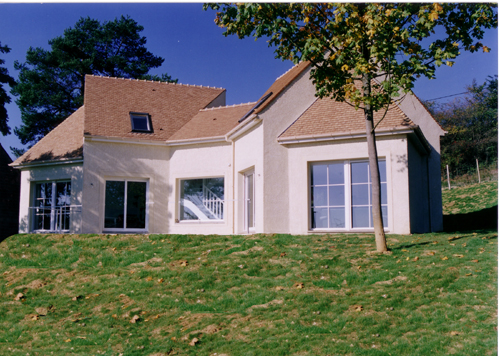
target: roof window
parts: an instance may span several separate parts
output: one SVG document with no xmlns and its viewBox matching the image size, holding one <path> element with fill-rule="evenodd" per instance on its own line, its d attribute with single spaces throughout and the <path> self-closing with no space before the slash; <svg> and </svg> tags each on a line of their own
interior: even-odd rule
<svg viewBox="0 0 500 356">
<path fill-rule="evenodd" d="M 148 113 L 144 113 L 130 112 L 130 116 L 132 129 L 133 132 L 151 132 L 153 131 L 151 122 L 151 118 L 149 114 Z"/>
</svg>

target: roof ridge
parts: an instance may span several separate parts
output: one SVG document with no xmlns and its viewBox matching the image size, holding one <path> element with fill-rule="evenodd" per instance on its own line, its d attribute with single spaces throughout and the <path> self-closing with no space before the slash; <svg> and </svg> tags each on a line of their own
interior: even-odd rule
<svg viewBox="0 0 500 356">
<path fill-rule="evenodd" d="M 113 79 L 120 80 L 137 81 L 153 83 L 166 84 L 179 86 L 190 87 L 206 88 L 211 89 L 218 89 L 225 90 L 225 88 L 219 87 L 215 87 L 199 85 L 189 84 L 185 84 L 173 82 L 167 82 L 150 80 L 142 79 L 129 78 L 115 77 L 101 75 L 87 74 L 85 75 L 100 78 Z"/>
<path fill-rule="evenodd" d="M 229 108 L 233 107 L 237 107 L 254 104 L 257 102 L 247 102 L 249 103 L 244 103 L 229 105 L 214 107 L 207 108 L 201 109 L 199 110 L 202 111 L 213 111 L 213 110 Z"/>
</svg>

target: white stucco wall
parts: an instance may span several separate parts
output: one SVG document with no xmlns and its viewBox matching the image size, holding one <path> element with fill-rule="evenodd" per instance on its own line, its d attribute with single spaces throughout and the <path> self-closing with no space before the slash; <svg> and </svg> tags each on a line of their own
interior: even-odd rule
<svg viewBox="0 0 500 356">
<path fill-rule="evenodd" d="M 431 151 L 428 158 L 429 183 L 431 231 L 441 231 L 443 228 L 442 205 L 441 180 L 440 145 L 440 138 L 445 132 L 431 116 L 425 108 L 414 95 L 408 93 L 405 98 L 399 105 L 400 107 L 413 122 L 419 126 L 431 147 Z"/>
<path fill-rule="evenodd" d="M 168 157 L 170 168 L 168 174 L 168 209 L 169 213 L 166 217 L 168 226 L 168 233 L 177 234 L 232 234 L 233 209 L 232 146 L 230 143 L 226 142 L 219 143 L 176 146 L 170 147 L 170 153 Z M 225 200 L 224 213 L 224 221 L 219 222 L 191 221 L 176 221 L 179 217 L 179 211 L 178 207 L 179 197 L 179 181 L 185 179 L 213 178 L 214 177 L 224 177 L 224 196 Z"/>
<path fill-rule="evenodd" d="M 73 206 L 78 206 L 82 204 L 83 171 L 81 162 L 77 164 L 65 164 L 40 166 L 21 170 L 21 184 L 20 201 L 19 224 L 19 233 L 27 233 L 33 230 L 33 224 L 32 215 L 29 208 L 34 205 L 35 191 L 35 184 L 51 181 L 71 181 L 71 196 L 70 204 Z M 81 208 L 71 208 L 71 220 L 70 233 L 82 233 L 82 219 Z"/>
<path fill-rule="evenodd" d="M 250 171 L 254 170 L 255 208 L 255 233 L 264 233 L 264 194 L 263 149 L 263 123 L 260 124 L 234 140 L 235 160 L 234 164 L 235 170 L 235 233 L 246 233 L 245 229 L 244 186 L 244 174 Z"/>
<path fill-rule="evenodd" d="M 123 143 L 96 142 L 86 139 L 84 146 L 84 174 L 83 197 L 83 233 L 102 233 L 104 228 L 104 214 L 105 184 L 106 180 L 121 179 L 144 179 L 148 181 L 148 199 L 149 203 L 148 210 L 148 221 L 147 232 L 152 233 L 166 233 L 168 228 L 168 215 L 171 214 L 167 207 L 168 191 L 173 188 L 168 184 L 168 162 L 169 148 L 164 145 L 150 145 Z"/>
<path fill-rule="evenodd" d="M 310 215 L 310 195 L 309 164 L 314 162 L 329 161 L 360 160 L 368 160 L 368 152 L 366 140 L 362 139 L 355 140 L 343 140 L 320 143 L 300 144 L 288 145 L 288 173 L 291 178 L 289 181 L 288 194 L 290 198 L 290 203 L 288 211 L 290 226 L 289 232 L 293 234 L 306 234 L 311 232 Z M 407 139 L 403 134 L 398 136 L 382 137 L 377 139 L 378 157 L 386 160 L 388 211 L 388 233 L 406 234 L 410 233 L 407 152 Z"/>
<path fill-rule="evenodd" d="M 264 188 L 264 231 L 268 233 L 287 233 L 289 229 L 289 222 L 293 218 L 286 213 L 290 210 L 289 200 L 290 184 L 296 180 L 295 171 L 289 169 L 288 149 L 277 142 L 278 136 L 288 128 L 315 100 L 315 87 L 309 79 L 310 71 L 306 70 L 293 81 L 291 85 L 278 96 L 269 107 L 259 114 L 263 121 L 264 127 L 263 137 L 264 143 L 264 168 L 263 173 L 265 177 Z"/>
</svg>

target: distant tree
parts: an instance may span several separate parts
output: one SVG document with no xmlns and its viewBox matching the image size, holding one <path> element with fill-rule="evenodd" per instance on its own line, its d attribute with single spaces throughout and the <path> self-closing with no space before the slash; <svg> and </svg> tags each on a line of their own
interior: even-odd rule
<svg viewBox="0 0 500 356">
<path fill-rule="evenodd" d="M 485 164 L 497 163 L 498 145 L 498 76 L 490 77 L 480 86 L 475 81 L 467 88 L 467 96 L 443 104 L 431 103 L 427 104 L 432 113 L 448 133 L 441 140 L 442 170 L 448 165 L 452 173 L 458 169 L 462 172 L 476 167 L 476 159 Z"/>
<path fill-rule="evenodd" d="M 7 111 L 5 105 L 11 102 L 11 99 L 8 95 L 3 85 L 6 84 L 12 87 L 15 85 L 15 80 L 8 73 L 7 68 L 3 67 L 6 61 L 0 58 L 0 132 L 5 136 L 11 133 L 10 128 L 8 125 L 8 116 Z M 0 53 L 9 53 L 11 49 L 6 45 L 2 46 L 0 42 Z"/>
<path fill-rule="evenodd" d="M 144 28 L 131 18 L 123 16 L 119 19 L 102 23 L 89 17 L 80 19 L 73 28 L 66 29 L 63 35 L 49 41 L 50 50 L 29 47 L 25 63 L 15 62 L 15 69 L 20 70 L 18 84 L 11 92 L 18 97 L 16 101 L 21 111 L 22 125 L 13 130 L 23 144 L 33 145 L 83 104 L 85 75 L 90 74 L 115 77 L 146 79 L 174 82 L 169 75 L 152 76 L 148 73 L 150 69 L 160 67 L 164 59 L 154 55 L 145 48 L 146 38 L 139 35 Z M 18 155 L 23 150 L 17 150 Z"/>
<path fill-rule="evenodd" d="M 372 185 L 372 211 L 377 251 L 382 252 L 387 250 L 381 212 L 380 183 L 373 117 L 373 112 L 387 109 L 393 98 L 401 98 L 401 94 L 411 91 L 416 77 L 423 76 L 434 78 L 436 65 L 453 65 L 453 59 L 463 51 L 475 52 L 480 49 L 488 53 L 489 48 L 477 41 L 483 38 L 484 29 L 498 26 L 495 12 L 496 4 L 379 3 L 239 3 L 235 4 L 204 4 L 205 9 L 211 8 L 217 11 L 215 23 L 226 30 L 224 35 L 235 34 L 240 38 L 250 37 L 267 37 L 270 46 L 275 46 L 276 57 L 296 62 L 308 60 L 312 63 L 311 77 L 316 87 L 316 95 L 346 102 L 364 111 Z"/>
</svg>

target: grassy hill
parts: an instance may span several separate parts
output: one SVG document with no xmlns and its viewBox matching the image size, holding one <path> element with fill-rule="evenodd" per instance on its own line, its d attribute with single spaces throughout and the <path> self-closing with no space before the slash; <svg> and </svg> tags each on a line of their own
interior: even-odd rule
<svg viewBox="0 0 500 356">
<path fill-rule="evenodd" d="M 447 215 L 468 213 L 482 210 L 486 208 L 490 208 L 498 205 L 498 181 L 489 182 L 454 188 L 450 190 L 446 189 L 442 190 L 443 208 L 443 214 Z"/>
<path fill-rule="evenodd" d="M 273 235 L 236 236 L 120 235 L 15 235 L 0 244 L 0 354 L 7 355 L 337 355 L 490 355 L 497 354 L 497 231 L 482 230 L 474 233 L 440 233 L 408 236 L 388 235 L 388 241 L 393 253 L 385 255 L 372 254 L 374 243 L 372 235 L 345 235 L 339 234 L 307 236 Z"/>
</svg>

